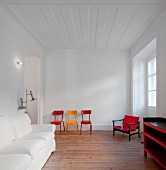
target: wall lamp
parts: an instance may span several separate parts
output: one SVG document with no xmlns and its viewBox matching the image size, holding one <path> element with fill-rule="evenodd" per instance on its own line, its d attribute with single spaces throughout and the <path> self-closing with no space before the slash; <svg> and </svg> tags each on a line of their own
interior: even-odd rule
<svg viewBox="0 0 166 170">
<path fill-rule="evenodd" d="M 31 90 L 30 89 L 29 94 L 27 89 L 26 88 L 26 99 L 24 103 L 23 98 L 20 98 L 20 107 L 19 105 L 18 110 L 27 109 L 28 97 L 29 95 L 31 98 L 30 102 L 31 101 L 37 100 L 37 99 L 36 97 L 35 99 Z M 25 102 L 25 106 L 24 104 Z"/>
<path fill-rule="evenodd" d="M 18 59 L 15 60 L 15 65 L 19 71 L 21 69 L 23 62 L 22 62 Z"/>
<path fill-rule="evenodd" d="M 24 103 L 23 98 L 20 98 L 20 102 L 19 105 L 18 110 L 21 110 L 26 109 L 26 106 L 24 106 L 25 101 Z"/>
<path fill-rule="evenodd" d="M 17 60 L 16 63 L 18 66 L 23 64 L 21 61 Z"/>
<path fill-rule="evenodd" d="M 30 90 L 29 94 L 27 88 L 26 90 L 26 104 L 28 101 L 28 95 L 30 95 L 31 99 L 30 101 L 38 100 L 35 98 L 34 97 L 32 91 Z"/>
</svg>

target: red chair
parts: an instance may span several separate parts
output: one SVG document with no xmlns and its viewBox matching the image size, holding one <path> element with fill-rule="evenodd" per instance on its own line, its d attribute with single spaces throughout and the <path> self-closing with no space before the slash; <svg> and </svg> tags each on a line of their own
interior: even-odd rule
<svg viewBox="0 0 166 170">
<path fill-rule="evenodd" d="M 127 115 L 126 116 L 125 114 L 124 119 L 117 120 L 113 120 L 113 136 L 115 135 L 115 131 L 117 131 L 125 133 L 129 135 L 129 142 L 131 137 L 131 136 L 137 134 L 138 134 L 138 137 L 140 137 L 140 126 L 139 117 Z M 118 122 L 116 121 L 120 121 L 122 122 L 122 126 L 115 126 L 115 122 Z"/>
<path fill-rule="evenodd" d="M 54 117 L 54 121 L 51 122 L 51 124 L 58 125 L 60 125 L 60 134 L 62 134 L 61 131 L 61 124 L 63 124 L 63 129 L 64 127 L 64 123 L 63 119 L 64 111 L 62 110 L 56 110 L 52 112 L 52 114 Z"/>
<path fill-rule="evenodd" d="M 82 129 L 82 125 L 90 125 L 90 134 L 92 134 L 92 124 L 90 119 L 91 111 L 92 110 L 83 110 L 81 111 L 82 119 L 80 129 L 80 134 L 81 136 Z M 85 117 L 83 116 L 88 115 L 88 120 L 85 120 Z"/>
</svg>

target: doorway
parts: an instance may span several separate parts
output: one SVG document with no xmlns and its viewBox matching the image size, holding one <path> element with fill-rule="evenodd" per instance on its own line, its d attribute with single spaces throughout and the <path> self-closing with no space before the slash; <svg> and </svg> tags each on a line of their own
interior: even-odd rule
<svg viewBox="0 0 166 170">
<path fill-rule="evenodd" d="M 26 47 L 24 50 L 24 90 L 25 94 L 24 93 L 25 99 L 27 96 L 27 104 L 26 111 L 28 114 L 30 118 L 32 123 L 34 124 L 38 124 L 40 120 L 40 114 L 39 116 L 40 111 L 39 108 L 39 103 L 40 95 L 39 97 L 40 85 L 40 57 L 35 54 L 30 48 Z M 26 95 L 26 90 L 28 94 L 30 93 L 30 90 L 32 92 L 34 97 L 36 100 L 31 101 L 31 99 L 29 95 L 28 95 Z"/>
</svg>

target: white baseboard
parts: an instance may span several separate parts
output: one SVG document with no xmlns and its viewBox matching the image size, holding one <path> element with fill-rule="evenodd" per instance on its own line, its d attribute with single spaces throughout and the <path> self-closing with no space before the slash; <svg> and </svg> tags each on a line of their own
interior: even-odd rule
<svg viewBox="0 0 166 170">
<path fill-rule="evenodd" d="M 113 128 L 111 127 L 114 127 L 110 124 L 93 124 L 92 127 L 93 130 L 112 130 Z"/>
<path fill-rule="evenodd" d="M 113 130 L 113 128 L 111 127 L 114 127 L 110 124 L 92 124 L 92 130 Z M 82 128 L 82 130 L 89 130 L 90 126 L 91 125 L 83 125 Z M 72 130 L 75 128 L 73 126 L 69 126 L 68 129 L 68 130 Z M 56 126 L 56 130 L 59 130 L 59 126 Z M 80 125 L 78 125 L 78 130 L 80 130 Z"/>
</svg>

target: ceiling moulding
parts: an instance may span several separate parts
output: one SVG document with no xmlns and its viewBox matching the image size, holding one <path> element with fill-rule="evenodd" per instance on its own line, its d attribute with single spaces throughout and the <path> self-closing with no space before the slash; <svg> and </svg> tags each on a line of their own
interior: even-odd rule
<svg viewBox="0 0 166 170">
<path fill-rule="evenodd" d="M 1 0 L 0 3 L 1 4 L 156 4 L 165 3 L 165 0 L 27 0 L 29 1 L 25 0 Z"/>
<path fill-rule="evenodd" d="M 149 25 L 146 30 L 146 31 L 143 32 L 140 36 L 133 44 L 130 48 L 131 49 L 128 49 L 130 53 L 131 57 L 132 56 L 138 55 L 136 54 L 139 53 L 141 49 L 142 49 L 151 41 L 157 37 L 153 36 L 148 37 L 147 41 L 143 41 L 142 38 L 142 37 L 146 37 L 147 33 L 151 32 L 155 27 L 159 25 L 159 23 L 162 19 L 166 17 L 166 9 L 162 9 L 164 10 L 159 14 L 161 15 L 158 15 L 156 19 L 150 24 Z M 142 44 L 139 48 L 138 44 Z M 135 52 L 132 50 L 136 48 Z"/>
<path fill-rule="evenodd" d="M 33 34 L 31 30 L 24 22 L 24 21 L 21 20 L 13 11 L 9 9 L 7 5 L 2 5 L 2 8 L 7 11 L 10 15 L 16 19 L 16 22 L 20 24 L 24 29 L 24 30 L 28 32 L 32 37 L 33 38 L 35 39 L 38 44 L 39 42 L 39 44 L 43 49 L 47 49 L 46 48 L 42 42 L 34 35 L 36 34 Z"/>
</svg>

